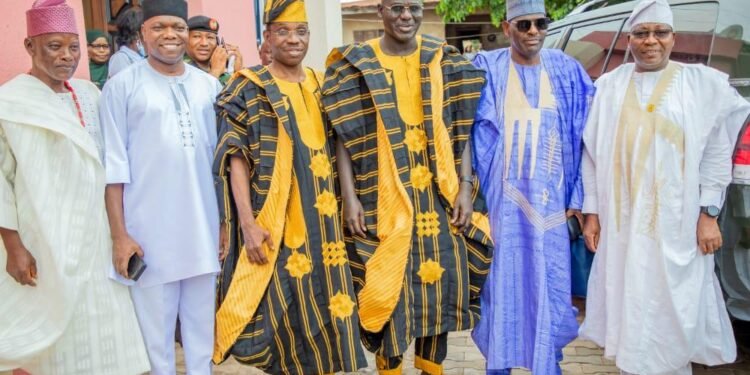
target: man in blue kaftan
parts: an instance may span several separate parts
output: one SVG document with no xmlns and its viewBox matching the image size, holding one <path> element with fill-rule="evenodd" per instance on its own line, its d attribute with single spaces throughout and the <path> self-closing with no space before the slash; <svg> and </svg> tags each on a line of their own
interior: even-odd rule
<svg viewBox="0 0 750 375">
<path fill-rule="evenodd" d="M 480 53 L 474 61 L 475 65 L 487 71 L 487 83 L 483 91 L 473 129 L 474 166 L 488 204 L 492 234 L 496 247 L 492 268 L 481 295 L 481 319 L 473 334 L 474 340 L 487 360 L 487 369 L 489 374 L 510 374 L 510 367 L 526 367 L 536 374 L 561 374 L 558 363 L 562 358 L 562 348 L 577 336 L 576 312 L 571 300 L 570 240 L 566 222 L 568 217 L 580 216 L 583 195 L 580 169 L 583 130 L 594 87 L 583 68 L 573 59 L 556 50 L 541 49 L 548 25 L 543 0 L 508 0 L 507 5 L 507 21 L 503 22 L 504 31 L 511 41 L 511 48 Z"/>
</svg>

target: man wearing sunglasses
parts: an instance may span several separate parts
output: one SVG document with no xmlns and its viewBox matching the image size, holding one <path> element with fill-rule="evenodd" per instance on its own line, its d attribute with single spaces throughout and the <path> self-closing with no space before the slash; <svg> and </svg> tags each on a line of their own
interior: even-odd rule
<svg viewBox="0 0 750 375">
<path fill-rule="evenodd" d="M 589 282 L 586 319 L 581 329 L 581 335 L 604 347 L 606 356 L 614 359 L 623 374 L 691 374 L 691 361 L 712 366 L 735 361 L 736 349 L 731 326 L 714 268 L 714 254 L 723 244 L 717 220 L 732 173 L 731 157 L 739 130 L 750 112 L 750 105 L 731 87 L 725 74 L 702 65 L 677 63 L 669 59 L 677 37 L 673 31 L 673 16 L 667 0 L 642 0 L 636 6 L 626 26 L 630 28 L 628 43 L 635 62 L 621 66 L 597 80 L 597 92 L 584 135 L 585 151 L 583 167 L 585 227 L 584 237 L 588 247 L 596 252 Z"/>
<path fill-rule="evenodd" d="M 571 299 L 570 242 L 568 223 L 579 224 L 582 194 L 579 166 L 582 152 L 581 136 L 594 88 L 587 74 L 578 62 L 559 51 L 542 48 L 549 24 L 543 0 L 508 0 L 506 20 L 502 28 L 512 44 L 509 48 L 479 54 L 474 61 L 476 66 L 488 72 L 488 83 L 484 88 L 474 124 L 472 139 L 475 168 L 488 205 L 493 239 L 496 247 L 495 258 L 482 295 L 481 320 L 472 335 L 487 360 L 488 373 L 509 374 L 511 367 L 526 367 L 536 374 L 560 374 L 559 362 L 562 358 L 562 348 L 576 337 L 578 327 Z"/>
<path fill-rule="evenodd" d="M 365 43 L 342 47 L 331 52 L 324 88 L 324 105 L 338 140 L 337 158 L 346 227 L 353 240 L 349 258 L 358 294 L 359 315 L 366 347 L 377 354 L 377 367 L 381 374 L 400 374 L 404 351 L 415 341 L 415 366 L 428 374 L 440 374 L 447 351 L 447 332 L 471 329 L 478 319 L 478 299 L 492 252 L 488 221 L 476 192 L 468 138 L 484 78 L 484 72 L 474 67 L 454 48 L 431 36 L 417 34 L 423 15 L 423 2 L 416 0 L 383 0 L 379 6 L 379 14 L 383 21 L 385 36 Z"/>
</svg>

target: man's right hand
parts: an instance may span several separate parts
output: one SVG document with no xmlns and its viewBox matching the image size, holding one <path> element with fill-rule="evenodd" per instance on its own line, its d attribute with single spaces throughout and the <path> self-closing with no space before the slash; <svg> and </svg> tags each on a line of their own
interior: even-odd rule
<svg viewBox="0 0 750 375">
<path fill-rule="evenodd" d="M 344 199 L 343 209 L 345 225 L 352 235 L 363 237 L 365 237 L 367 229 L 366 227 L 364 209 L 359 199 L 355 198 Z"/>
<path fill-rule="evenodd" d="M 226 70 L 227 60 L 228 62 L 229 55 L 227 51 L 223 46 L 219 45 L 215 49 L 210 59 L 210 74 L 217 78 L 223 74 Z"/>
<path fill-rule="evenodd" d="M 130 236 L 124 236 L 113 239 L 113 264 L 117 273 L 126 278 L 128 278 L 128 263 L 131 257 L 135 254 L 143 258 L 144 254 L 143 251 L 137 242 L 133 240 Z"/>
<path fill-rule="evenodd" d="M 14 280 L 22 285 L 26 285 L 34 287 L 36 286 L 37 271 L 35 259 L 29 251 L 22 245 L 16 247 L 7 249 L 7 256 L 6 271 Z"/>
<path fill-rule="evenodd" d="M 250 263 L 263 265 L 267 263 L 268 259 L 262 247 L 264 242 L 269 248 L 273 250 L 273 242 L 270 233 L 255 223 L 250 223 L 241 225 L 244 238 L 246 254 Z"/>
<path fill-rule="evenodd" d="M 592 253 L 597 251 L 599 242 L 601 229 L 599 220 L 597 214 L 586 214 L 584 220 L 583 235 L 585 243 L 587 247 Z"/>
</svg>

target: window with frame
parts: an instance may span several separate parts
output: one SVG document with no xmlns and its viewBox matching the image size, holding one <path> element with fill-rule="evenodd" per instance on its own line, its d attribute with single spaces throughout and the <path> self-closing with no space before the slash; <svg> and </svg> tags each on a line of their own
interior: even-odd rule
<svg viewBox="0 0 750 375">
<path fill-rule="evenodd" d="M 571 32 L 568 41 L 565 43 L 564 52 L 578 60 L 593 80 L 597 79 L 603 72 L 606 62 L 614 41 L 621 29 L 623 21 L 622 19 L 616 19 L 575 27 Z"/>
<path fill-rule="evenodd" d="M 747 0 L 721 0 L 713 47 L 711 52 L 710 65 L 728 74 L 736 87 L 744 97 L 750 98 L 750 14 L 747 10 Z"/>
<path fill-rule="evenodd" d="M 544 48 L 559 48 L 558 44 L 560 39 L 562 35 L 562 32 L 558 31 L 546 35 L 543 45 Z"/>
<path fill-rule="evenodd" d="M 357 30 L 353 31 L 354 41 L 360 43 L 365 42 L 369 40 L 381 37 L 384 33 L 384 29 L 375 29 L 371 30 Z"/>
</svg>

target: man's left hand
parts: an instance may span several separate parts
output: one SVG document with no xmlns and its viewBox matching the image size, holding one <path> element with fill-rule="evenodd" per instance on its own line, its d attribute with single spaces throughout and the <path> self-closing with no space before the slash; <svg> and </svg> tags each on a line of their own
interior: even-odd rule
<svg viewBox="0 0 750 375">
<path fill-rule="evenodd" d="M 698 245 L 701 251 L 705 255 L 712 254 L 720 248 L 723 244 L 722 235 L 718 225 L 718 222 L 717 218 L 711 217 L 701 212 L 697 226 L 697 235 Z"/>
<path fill-rule="evenodd" d="M 471 220 L 473 213 L 472 190 L 472 186 L 466 183 L 462 183 L 457 197 L 454 203 L 451 221 L 451 225 L 455 226 L 460 233 L 464 232 L 468 227 L 471 222 Z"/>
<path fill-rule="evenodd" d="M 229 237 L 227 231 L 227 224 L 223 221 L 220 226 L 219 237 L 219 261 L 223 261 L 226 257 L 229 251 Z"/>
</svg>

